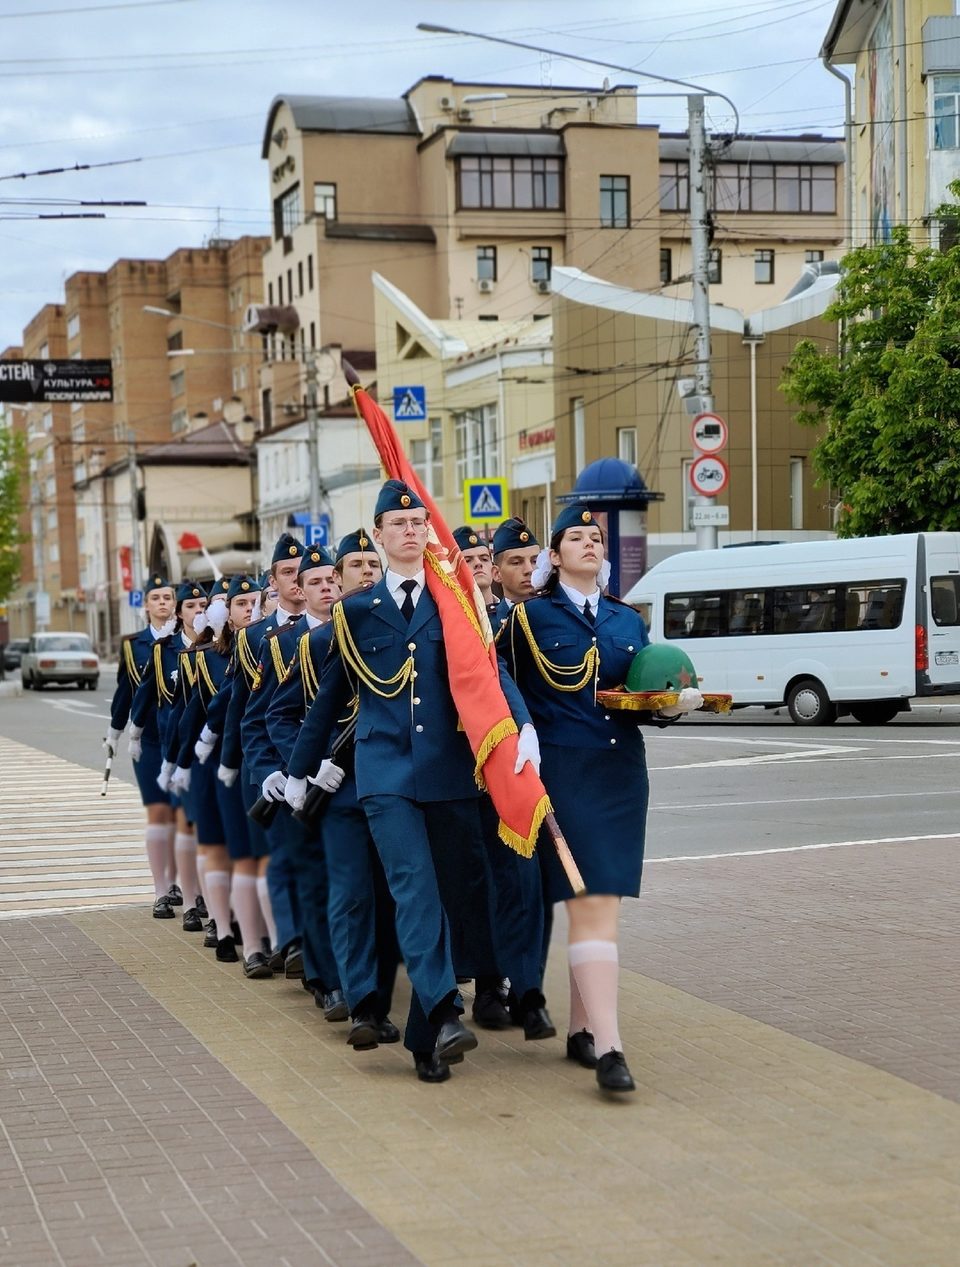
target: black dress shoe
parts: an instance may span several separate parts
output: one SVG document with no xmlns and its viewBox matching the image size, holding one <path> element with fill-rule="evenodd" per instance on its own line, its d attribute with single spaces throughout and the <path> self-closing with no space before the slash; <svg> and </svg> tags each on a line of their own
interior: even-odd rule
<svg viewBox="0 0 960 1267">
<path fill-rule="evenodd" d="M 613 1092 L 631 1092 L 636 1089 L 634 1081 L 627 1066 L 623 1052 L 611 1050 L 599 1057 L 596 1073 L 598 1085 L 602 1090 Z"/>
<path fill-rule="evenodd" d="M 504 1030 L 511 1027 L 511 1022 L 509 1014 L 499 993 L 491 988 L 477 994 L 472 1007 L 472 1017 L 475 1023 L 483 1028 L 494 1030 Z"/>
<path fill-rule="evenodd" d="M 272 952 L 268 957 L 268 961 L 271 968 L 276 974 L 283 974 L 285 967 L 285 952 L 279 949 Z"/>
<path fill-rule="evenodd" d="M 443 1082 L 450 1078 L 451 1074 L 448 1064 L 438 1059 L 437 1054 L 432 1053 L 419 1053 L 414 1055 L 415 1069 L 419 1080 L 428 1083 L 438 1083 Z"/>
<path fill-rule="evenodd" d="M 523 1019 L 524 1039 L 530 1041 L 551 1038 L 556 1036 L 557 1031 L 545 1007 L 529 1008 L 524 1014 Z"/>
<path fill-rule="evenodd" d="M 566 1058 L 579 1064 L 585 1068 L 592 1069 L 597 1068 L 598 1062 L 594 1045 L 594 1038 L 590 1031 L 582 1030 L 572 1035 L 568 1035 L 566 1042 Z"/>
<path fill-rule="evenodd" d="M 272 957 L 272 946 L 269 937 L 263 936 L 261 939 L 261 946 L 262 952 L 268 960 Z"/>
<path fill-rule="evenodd" d="M 459 1019 L 453 1020 L 448 1020 L 440 1026 L 434 1052 L 439 1061 L 448 1061 L 453 1056 L 461 1055 L 478 1047 L 478 1041 L 476 1037 Z"/>
<path fill-rule="evenodd" d="M 233 939 L 236 944 L 241 945 L 243 944 L 243 939 L 241 930 L 237 920 L 233 919 L 231 923 L 231 934 Z"/>
<path fill-rule="evenodd" d="M 216 922 L 211 919 L 206 926 L 205 935 L 203 945 L 206 948 L 215 948 L 218 940 L 217 935 Z"/>
<path fill-rule="evenodd" d="M 288 951 L 284 961 L 284 976 L 292 979 L 304 977 L 304 964 L 302 950 L 298 947 L 293 947 Z"/>
<path fill-rule="evenodd" d="M 170 901 L 168 893 L 156 898 L 154 903 L 152 913 L 154 919 L 174 919 L 175 913 Z"/>
<path fill-rule="evenodd" d="M 401 1037 L 398 1027 L 387 1017 L 381 1020 L 378 1025 L 378 1042 L 385 1044 L 390 1044 L 399 1042 Z"/>
<path fill-rule="evenodd" d="M 244 958 L 243 969 L 245 976 L 256 979 L 270 978 L 274 975 L 265 955 L 260 952 L 255 952 Z"/>
<path fill-rule="evenodd" d="M 332 1023 L 346 1021 L 349 1016 L 349 1008 L 342 990 L 338 988 L 330 991 L 316 991 L 316 1002 L 323 1012 L 325 1020 Z"/>
<path fill-rule="evenodd" d="M 233 936 L 228 936 L 217 940 L 216 947 L 216 959 L 220 962 L 228 962 L 233 963 L 238 962 L 239 958 Z"/>
<path fill-rule="evenodd" d="M 167 896 L 172 906 L 183 906 L 183 901 L 182 891 L 179 886 L 175 884 L 168 889 Z"/>
<path fill-rule="evenodd" d="M 203 922 L 196 908 L 190 908 L 183 913 L 182 924 L 184 931 L 193 932 L 198 932 L 203 931 Z"/>
<path fill-rule="evenodd" d="M 195 909 L 202 920 L 206 920 L 210 917 L 202 895 L 197 895 L 195 902 Z"/>
<path fill-rule="evenodd" d="M 354 1019 L 347 1036 L 347 1043 L 359 1051 L 374 1050 L 379 1045 L 379 1026 L 376 1018 L 368 1014 L 361 1014 Z"/>
</svg>

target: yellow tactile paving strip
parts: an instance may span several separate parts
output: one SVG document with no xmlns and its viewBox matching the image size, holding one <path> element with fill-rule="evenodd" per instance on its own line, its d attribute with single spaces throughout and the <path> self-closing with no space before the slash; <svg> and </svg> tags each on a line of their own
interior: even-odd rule
<svg viewBox="0 0 960 1267">
<path fill-rule="evenodd" d="M 584 1267 L 674 1267 L 838 1264 L 842 1267 L 948 1267 L 960 1260 L 960 1107 L 905 1081 L 628 971 L 623 974 L 622 1033 L 639 1092 L 627 1104 L 602 1102 L 589 1074 L 563 1061 L 560 1041 L 528 1045 L 515 1036 L 482 1035 L 480 1049 L 440 1088 L 418 1084 L 408 1055 L 397 1046 L 355 1055 L 344 1045 L 345 1027 L 327 1025 L 295 981 L 247 982 L 235 967 L 216 965 L 189 935 L 150 920 L 147 909 L 71 917 L 278 1115 L 369 1211 L 430 1267 Z M 554 954 L 548 993 L 560 1021 L 565 977 L 560 956 Z"/>
</svg>

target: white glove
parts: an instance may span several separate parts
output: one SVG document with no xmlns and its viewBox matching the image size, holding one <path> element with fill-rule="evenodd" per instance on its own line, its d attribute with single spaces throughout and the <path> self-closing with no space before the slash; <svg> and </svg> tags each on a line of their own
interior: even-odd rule
<svg viewBox="0 0 960 1267">
<path fill-rule="evenodd" d="M 528 762 L 532 767 L 535 774 L 539 775 L 541 759 L 538 738 L 535 728 L 527 722 L 520 730 L 517 747 L 517 758 L 515 766 L 515 773 L 519 774 Z"/>
<path fill-rule="evenodd" d="M 316 776 L 308 776 L 308 782 L 331 794 L 336 792 L 342 784 L 345 774 L 343 769 L 328 758 L 323 760 Z"/>
<path fill-rule="evenodd" d="M 679 694 L 677 704 L 659 709 L 659 716 L 666 718 L 672 718 L 680 716 L 685 713 L 699 709 L 703 703 L 703 696 L 697 687 L 686 687 Z"/>
<path fill-rule="evenodd" d="M 302 809 L 305 799 L 307 786 L 307 779 L 288 776 L 284 789 L 283 798 L 293 811 Z"/>
<path fill-rule="evenodd" d="M 272 802 L 279 802 L 283 800 L 283 794 L 287 780 L 285 775 L 280 771 L 274 771 L 265 778 L 261 787 L 262 794 L 265 799 Z"/>
<path fill-rule="evenodd" d="M 163 761 L 158 775 L 156 781 L 161 790 L 165 792 L 169 790 L 172 775 L 176 768 L 175 762 Z"/>
<path fill-rule="evenodd" d="M 184 794 L 189 791 L 191 776 L 191 770 L 188 768 L 176 766 L 170 779 L 170 790 L 180 795 Z"/>
<path fill-rule="evenodd" d="M 237 778 L 239 771 L 220 764 L 217 771 L 217 778 L 224 786 L 228 788 L 232 787 Z"/>
<path fill-rule="evenodd" d="M 201 734 L 194 747 L 194 752 L 198 761 L 202 764 L 208 759 L 216 745 L 218 736 L 209 731 L 208 727 L 205 725 Z"/>
<path fill-rule="evenodd" d="M 111 758 L 116 755 L 118 743 L 123 733 L 123 729 L 116 729 L 109 726 L 107 735 L 103 742 L 103 747 Z"/>
<path fill-rule="evenodd" d="M 142 748 L 140 738 L 132 733 L 131 734 L 128 743 L 128 752 L 132 760 L 135 762 L 139 761 L 142 753 Z"/>
</svg>

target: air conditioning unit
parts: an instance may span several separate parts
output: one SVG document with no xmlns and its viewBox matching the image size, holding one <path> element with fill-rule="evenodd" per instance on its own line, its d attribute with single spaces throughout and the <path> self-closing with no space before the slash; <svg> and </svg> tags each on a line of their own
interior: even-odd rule
<svg viewBox="0 0 960 1267">
<path fill-rule="evenodd" d="M 473 111 L 468 107 L 462 106 L 458 112 L 458 119 L 462 122 L 468 123 L 472 121 L 473 117 Z"/>
<path fill-rule="evenodd" d="M 439 106 L 442 111 L 447 112 L 452 112 L 456 107 L 456 102 L 454 98 L 449 96 L 442 96 L 439 101 Z"/>
<path fill-rule="evenodd" d="M 551 285 L 549 280 L 541 279 L 535 283 L 536 290 L 541 294 L 549 294 L 551 291 Z"/>
<path fill-rule="evenodd" d="M 493 293 L 494 287 L 494 282 L 490 279 L 485 278 L 483 279 L 479 279 L 477 284 L 479 292 L 485 294 Z"/>
</svg>

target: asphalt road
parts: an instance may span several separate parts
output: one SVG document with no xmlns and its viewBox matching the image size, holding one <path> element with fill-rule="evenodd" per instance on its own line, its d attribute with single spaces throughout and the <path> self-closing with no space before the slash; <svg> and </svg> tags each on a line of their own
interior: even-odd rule
<svg viewBox="0 0 960 1267">
<path fill-rule="evenodd" d="M 745 709 L 725 718 L 688 718 L 669 729 L 646 732 L 651 791 L 646 853 L 649 858 L 700 856 L 838 843 L 957 835 L 960 818 L 960 698 L 918 705 L 913 712 L 883 726 L 865 726 L 846 718 L 829 727 L 797 727 L 781 712 Z M 0 734 L 90 768 L 90 796 L 98 795 L 104 757 L 100 742 L 107 728 L 113 675 L 106 670 L 97 693 L 59 687 L 0 699 Z M 112 769 L 114 778 L 133 781 L 124 743 Z"/>
</svg>

